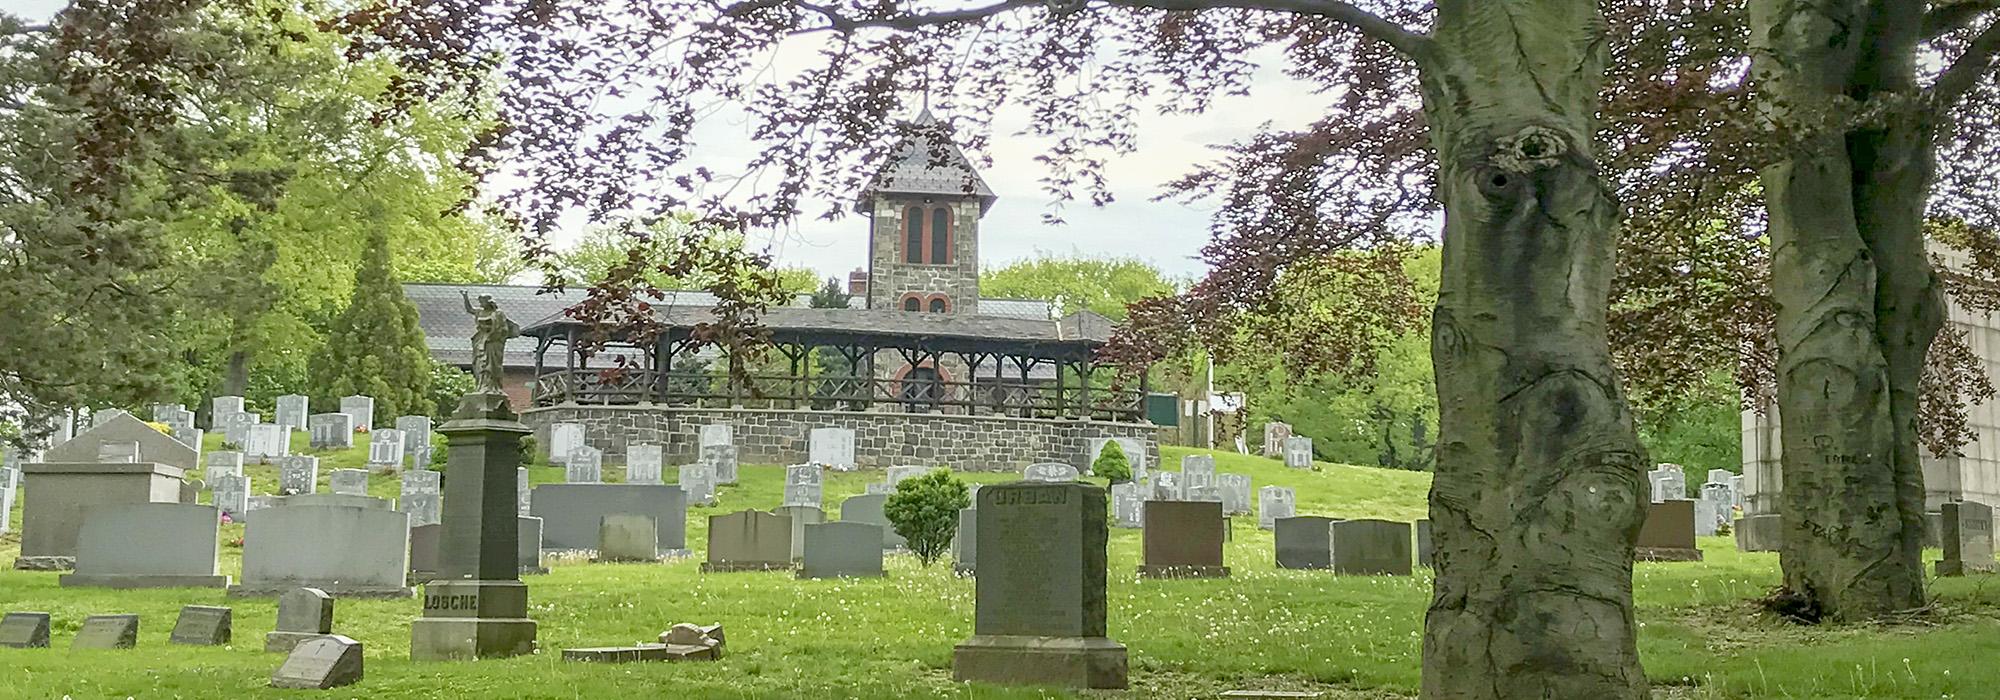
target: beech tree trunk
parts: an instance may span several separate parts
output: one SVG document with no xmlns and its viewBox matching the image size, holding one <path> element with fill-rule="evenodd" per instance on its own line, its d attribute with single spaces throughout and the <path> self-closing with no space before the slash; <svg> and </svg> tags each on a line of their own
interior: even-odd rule
<svg viewBox="0 0 2000 700">
<path fill-rule="evenodd" d="M 1943 324 L 1943 300 L 1923 242 L 1922 218 L 1934 167 L 1932 126 L 1922 111 L 1906 110 L 1874 125 L 1843 126 L 1842 113 L 1915 94 L 1914 59 L 1925 3 L 1870 3 L 1863 0 L 1759 0 L 1751 5 L 1756 58 L 1767 114 L 1780 133 L 1797 137 L 1786 158 L 1761 174 L 1767 197 L 1778 347 L 1777 398 L 1781 415 L 1784 531 L 1781 556 L 1786 588 L 1804 598 L 1808 613 L 1846 621 L 1922 605 L 1924 573 L 1921 557 L 1924 493 L 1917 443 L 1919 382 L 1930 344 Z"/>
<path fill-rule="evenodd" d="M 1647 697 L 1647 685 L 1637 656 L 1631 590 L 1633 548 L 1648 499 L 1642 474 L 1646 460 L 1608 353 L 1605 322 L 1620 208 L 1596 166 L 1592 143 L 1605 56 L 1604 23 L 1593 0 L 1462 0 L 1439 2 L 1433 55 L 1420 58 L 1427 115 L 1439 163 L 1438 190 L 1446 210 L 1442 282 L 1431 336 L 1441 417 L 1431 502 L 1437 579 L 1424 637 L 1423 697 L 1433 700 L 1560 698 L 1634 699 Z"/>
</svg>

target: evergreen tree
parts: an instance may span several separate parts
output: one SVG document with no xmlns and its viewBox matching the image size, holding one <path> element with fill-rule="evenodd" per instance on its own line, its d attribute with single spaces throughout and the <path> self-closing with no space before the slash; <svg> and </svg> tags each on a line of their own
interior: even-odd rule
<svg viewBox="0 0 2000 700">
<path fill-rule="evenodd" d="M 432 365 L 414 306 L 404 295 L 391 267 L 386 230 L 375 228 L 370 234 L 349 305 L 334 319 L 324 352 L 313 360 L 310 373 L 315 405 L 336 406 L 340 397 L 358 394 L 374 397 L 377 422 L 392 421 L 396 416 L 413 414 L 428 415 L 434 410 L 430 390 Z"/>
</svg>

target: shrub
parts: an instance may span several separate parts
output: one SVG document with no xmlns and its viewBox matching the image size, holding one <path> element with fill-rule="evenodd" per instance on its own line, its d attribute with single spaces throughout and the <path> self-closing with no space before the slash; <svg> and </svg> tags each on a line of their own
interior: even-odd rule
<svg viewBox="0 0 2000 700">
<path fill-rule="evenodd" d="M 1106 479 L 1111 483 L 1121 483 L 1131 481 L 1132 473 L 1129 463 L 1120 443 L 1116 441 L 1107 441 L 1091 466 L 1091 470 L 1094 475 Z"/>
<path fill-rule="evenodd" d="M 903 480 L 885 502 L 885 515 L 923 565 L 928 567 L 948 549 L 957 526 L 959 511 L 970 505 L 967 486 L 946 469 L 937 469 L 922 476 Z"/>
<path fill-rule="evenodd" d="M 433 361 L 430 371 L 430 395 L 433 407 L 433 419 L 441 423 L 449 420 L 459 404 L 460 398 L 476 390 L 476 382 L 470 373 L 454 365 Z"/>
</svg>

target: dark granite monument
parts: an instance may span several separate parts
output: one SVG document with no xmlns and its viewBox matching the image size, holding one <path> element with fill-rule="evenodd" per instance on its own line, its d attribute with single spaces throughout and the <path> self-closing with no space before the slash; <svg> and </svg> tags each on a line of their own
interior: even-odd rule
<svg viewBox="0 0 2000 700">
<path fill-rule="evenodd" d="M 801 579 L 857 577 L 884 577 L 881 527 L 870 523 L 837 521 L 807 525 L 804 529 L 806 538 L 801 566 L 796 576 Z"/>
<path fill-rule="evenodd" d="M 1222 563 L 1226 521 L 1219 501 L 1147 501 L 1144 512 L 1143 563 L 1137 568 L 1140 576 L 1150 578 L 1196 578 L 1227 577 L 1230 569 Z"/>
<path fill-rule="evenodd" d="M 135 614 L 113 614 L 111 615 L 95 615 L 87 617 L 72 643 L 72 649 L 122 649 L 133 648 L 136 644 L 139 622 L 139 616 Z"/>
<path fill-rule="evenodd" d="M 305 640 L 292 650 L 283 664 L 273 674 L 270 685 L 277 688 L 304 689 L 327 689 L 358 683 L 363 677 L 362 644 L 352 639 L 338 635 L 324 635 Z"/>
<path fill-rule="evenodd" d="M 425 585 L 422 616 L 412 624 L 411 656 L 416 660 L 434 660 L 503 657 L 533 653 L 538 625 L 527 617 L 527 587 L 519 579 L 520 565 L 517 477 L 521 438 L 533 431 L 517 421 L 504 394 L 497 391 L 498 361 L 495 349 L 505 340 L 474 344 L 481 352 L 474 363 L 493 366 L 475 369 L 482 391 L 464 396 L 452 419 L 437 430 L 446 436 L 449 450 L 437 578 Z M 480 333 L 498 334 L 511 325 L 497 308 L 485 300 L 476 312 Z"/>
<path fill-rule="evenodd" d="M 47 648 L 50 644 L 50 626 L 51 614 L 44 612 L 10 612 L 0 619 L 0 647 L 21 648 Z"/>
<path fill-rule="evenodd" d="M 791 570 L 792 535 L 793 529 L 790 517 L 762 511 L 747 510 L 708 518 L 707 559 L 700 567 L 701 572 Z"/>
<path fill-rule="evenodd" d="M 1337 519 L 1319 516 L 1296 516 L 1274 519 L 1274 542 L 1277 567 L 1288 569 L 1328 569 L 1332 567 L 1332 541 L 1331 526 Z"/>
<path fill-rule="evenodd" d="M 1332 568 L 1336 575 L 1386 575 L 1407 576 L 1412 574 L 1412 529 L 1410 523 L 1363 519 L 1359 520 L 1337 520 L 1330 524 L 1332 547 Z"/>
<path fill-rule="evenodd" d="M 1940 538 L 1943 551 L 1941 560 L 1936 562 L 1937 576 L 1960 576 L 1969 572 L 1978 573 L 1995 571 L 1995 556 L 1992 525 L 1992 507 L 1975 502 L 1949 502 L 1941 505 Z"/>
<path fill-rule="evenodd" d="M 1663 502 L 1648 504 L 1646 518 L 1636 544 L 1635 561 L 1701 561 L 1702 553 L 1695 545 L 1695 501 L 1685 499 L 1670 499 Z"/>
<path fill-rule="evenodd" d="M 334 610 L 334 599 L 324 591 L 313 588 L 297 588 L 282 594 L 279 599 L 275 629 L 265 636 L 265 651 L 269 653 L 289 653 L 300 643 L 311 638 L 331 633 Z"/>
<path fill-rule="evenodd" d="M 1127 653 L 1124 646 L 1106 637 L 1106 594 L 1107 496 L 1104 488 L 1078 483 L 1017 482 L 983 487 L 978 495 L 976 603 L 974 635 L 954 648 L 953 671 L 954 680 L 1114 689 L 1127 687 Z"/>
<path fill-rule="evenodd" d="M 229 644 L 231 640 L 233 611 L 227 607 L 189 605 L 183 607 L 169 638 L 170 643 L 178 644 L 216 646 Z"/>
</svg>

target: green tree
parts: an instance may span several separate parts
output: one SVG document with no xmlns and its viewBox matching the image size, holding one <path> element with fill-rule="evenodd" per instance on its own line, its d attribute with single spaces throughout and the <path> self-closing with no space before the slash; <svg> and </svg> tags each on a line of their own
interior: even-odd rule
<svg viewBox="0 0 2000 700">
<path fill-rule="evenodd" d="M 748 243 L 740 233 L 726 232 L 702 225 L 692 213 L 680 212 L 659 219 L 649 226 L 628 220 L 587 228 L 577 241 L 556 256 L 557 270 L 566 282 L 594 286 L 604 281 L 610 272 L 635 260 L 658 261 L 673 259 L 680 246 L 691 244 L 687 233 L 707 231 L 701 243 L 741 251 Z M 820 289 L 821 279 L 816 271 L 806 267 L 778 267 L 773 270 L 778 277 L 780 289 L 791 295 L 810 294 Z M 677 276 L 651 268 L 643 277 L 654 289 L 666 291 L 707 289 L 716 281 L 707 275 Z"/>
<path fill-rule="evenodd" d="M 1107 441 L 1091 466 L 1091 473 L 1106 480 L 1111 484 L 1129 482 L 1133 476 L 1127 457 L 1118 441 Z"/>
<path fill-rule="evenodd" d="M 1174 293 L 1177 285 L 1155 266 L 1137 258 L 1116 257 L 1060 256 L 1042 253 L 1034 257 L 984 269 L 980 276 L 980 294 L 987 298 L 1030 298 L 1056 302 L 1064 315 L 1087 309 L 1114 320 L 1126 319 L 1128 304 L 1142 299 Z"/>
<path fill-rule="evenodd" d="M 358 394 L 374 397 L 377 417 L 411 414 L 432 414 L 434 407 L 430 392 L 433 367 L 414 305 L 405 297 L 392 269 L 386 233 L 378 230 L 369 235 L 362 265 L 355 275 L 355 292 L 346 309 L 336 317 L 325 348 L 314 362 L 311 373 L 314 401 L 336 406 L 339 397 Z"/>
<path fill-rule="evenodd" d="M 970 505 L 967 487 L 947 469 L 936 469 L 921 476 L 902 480 L 885 502 L 884 510 L 896 533 L 905 539 L 909 548 L 925 567 L 931 565 L 948 549 L 957 526 L 959 511 Z"/>
</svg>

